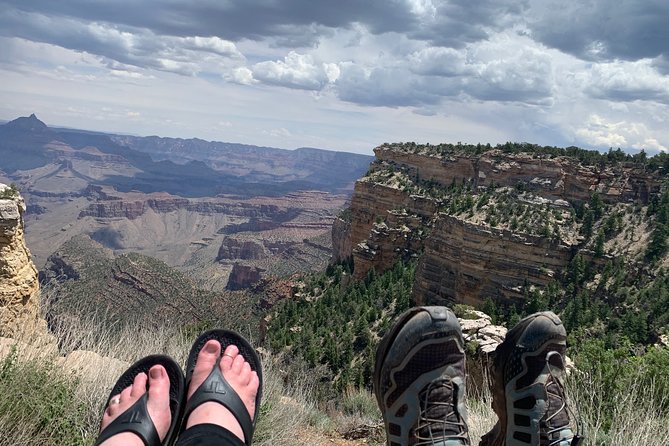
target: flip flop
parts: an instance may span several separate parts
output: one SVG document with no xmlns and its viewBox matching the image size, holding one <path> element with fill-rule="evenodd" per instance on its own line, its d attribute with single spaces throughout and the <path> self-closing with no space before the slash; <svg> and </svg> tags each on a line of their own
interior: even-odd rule
<svg viewBox="0 0 669 446">
<path fill-rule="evenodd" d="M 199 353 L 208 340 L 217 340 L 221 346 L 221 355 L 230 344 L 238 347 L 240 353 L 249 364 L 252 370 L 257 372 L 260 383 L 256 397 L 254 415 L 252 420 L 245 405 L 236 392 L 223 376 L 217 362 L 206 379 L 187 401 L 183 418 L 182 431 L 185 429 L 186 421 L 194 409 L 206 402 L 213 401 L 223 405 L 233 414 L 239 423 L 244 433 L 246 445 L 250 446 L 260 408 L 262 393 L 263 382 L 261 361 L 254 349 L 248 341 L 236 332 L 220 329 L 216 329 L 204 333 L 197 338 L 192 347 L 186 365 L 186 388 L 189 389 Z"/>
<path fill-rule="evenodd" d="M 447 307 L 433 307 L 414 307 L 402 314 L 392 328 L 382 339 L 376 353 L 373 380 L 374 393 L 382 413 L 387 437 L 387 444 L 391 446 L 405 446 L 416 441 L 416 430 L 421 414 L 420 392 L 437 380 L 448 378 L 458 390 L 457 412 L 465 415 L 464 400 L 465 377 L 464 362 L 464 343 L 459 323 L 456 317 Z"/>
<path fill-rule="evenodd" d="M 170 401 L 171 423 L 165 439 L 161 442 L 155 427 L 149 415 L 147 407 L 148 397 L 148 387 L 146 393 L 134 404 L 110 423 L 99 435 L 95 445 L 97 446 L 114 435 L 124 432 L 131 432 L 137 434 L 142 440 L 146 446 L 170 446 L 176 438 L 176 428 L 179 423 L 183 400 L 185 394 L 184 377 L 181 368 L 172 358 L 162 355 L 151 355 L 139 360 L 124 372 L 114 385 L 105 405 L 107 407 L 112 397 L 119 394 L 124 389 L 133 384 L 134 378 L 140 373 L 147 373 L 155 365 L 162 365 L 166 370 L 170 383 Z"/>
</svg>

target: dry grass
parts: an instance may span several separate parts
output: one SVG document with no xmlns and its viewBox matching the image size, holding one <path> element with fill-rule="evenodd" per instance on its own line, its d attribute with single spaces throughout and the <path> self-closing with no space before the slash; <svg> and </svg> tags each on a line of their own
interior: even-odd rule
<svg viewBox="0 0 669 446">
<path fill-rule="evenodd" d="M 110 390 L 116 380 L 128 365 L 146 355 L 158 353 L 170 355 L 180 364 L 184 364 L 193 339 L 192 329 L 185 333 L 182 328 L 165 326 L 148 329 L 140 327 L 103 327 L 95 317 L 88 320 L 73 319 L 60 322 L 53 332 L 58 342 L 58 349 L 52 348 L 48 354 L 37 348 L 23 347 L 20 353 L 14 354 L 12 375 L 3 376 L 0 368 L 0 446 L 10 445 L 27 446 L 58 444 L 84 445 L 93 443 L 98 434 L 100 417 Z M 288 385 L 286 377 L 282 368 L 283 358 L 264 355 L 263 359 L 264 393 L 261 413 L 253 444 L 265 446 L 273 445 L 286 446 L 294 444 L 296 428 L 312 426 L 324 431 L 332 431 L 332 424 L 326 415 L 317 410 L 308 379 L 302 379 L 300 386 Z M 52 402 L 43 400 L 39 394 L 55 382 L 62 382 L 63 388 L 58 397 L 58 405 L 64 411 L 70 413 L 76 410 L 76 433 L 71 429 L 67 432 L 68 438 L 54 439 L 51 433 L 42 437 L 35 436 L 42 428 L 44 416 L 40 406 L 53 406 Z M 61 362 L 63 356 L 82 350 L 97 353 L 85 357 L 98 364 L 87 363 L 68 371 L 53 365 Z M 23 401 L 29 408 L 19 413 L 12 408 L 30 388 L 38 386 L 32 399 Z M 66 413 L 57 413 L 50 407 L 47 418 L 52 422 L 59 422 L 68 418 Z M 21 377 L 39 375 L 42 380 L 38 383 Z M 25 338 L 17 340 L 24 345 L 34 343 L 36 339 Z M 303 370 L 304 377 L 309 377 L 309 371 Z M 0 356 L 0 367 L 4 364 Z"/>
<path fill-rule="evenodd" d="M 92 444 L 98 432 L 99 419 L 110 388 L 125 366 L 143 356 L 154 353 L 168 354 L 183 364 L 193 336 L 174 326 L 148 330 L 141 328 L 102 328 L 93 320 L 63 322 L 55 331 L 61 356 L 76 350 L 88 350 L 107 358 L 102 366 L 89 368 L 85 376 L 69 375 L 53 365 L 54 360 L 46 361 L 17 355 L 12 369 L 7 368 L 7 362 L 0 361 L 0 446 L 17 445 L 21 446 L 60 444 L 83 445 Z M 314 396 L 318 373 L 292 365 L 279 356 L 264 355 L 264 398 L 254 443 L 261 446 L 288 446 L 306 432 L 325 438 L 352 432 L 361 427 L 367 444 L 383 444 L 383 434 L 380 428 L 380 415 L 370 392 L 351 389 L 343 395 L 337 406 L 320 407 Z M 594 377 L 577 373 L 567 382 L 571 405 L 584 425 L 587 445 L 662 446 L 669 437 L 669 415 L 652 402 L 652 390 L 637 383 L 613 395 Z M 491 397 L 485 386 L 476 389 L 470 384 L 472 390 L 467 404 L 470 435 L 473 446 L 495 424 L 496 416 L 490 407 Z M 602 396 L 616 402 L 612 411 L 602 403 Z M 17 403 L 25 406 L 26 410 L 17 410 Z"/>
<path fill-rule="evenodd" d="M 669 416 L 652 397 L 654 390 L 652 386 L 642 385 L 641 370 L 638 377 L 630 385 L 611 394 L 611 390 L 605 387 L 600 380 L 590 374 L 576 373 L 567 381 L 567 391 L 577 419 L 581 420 L 583 432 L 586 437 L 586 446 L 665 446 L 669 437 Z M 608 401 L 616 401 L 612 408 L 604 402 Z"/>
</svg>

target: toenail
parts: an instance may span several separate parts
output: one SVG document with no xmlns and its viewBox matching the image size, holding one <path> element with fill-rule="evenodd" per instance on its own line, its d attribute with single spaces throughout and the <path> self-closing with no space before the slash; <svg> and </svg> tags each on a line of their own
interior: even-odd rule
<svg viewBox="0 0 669 446">
<path fill-rule="evenodd" d="M 150 377 L 153 379 L 158 379 L 162 377 L 162 371 L 160 368 L 156 367 L 155 367 L 150 370 Z"/>
<path fill-rule="evenodd" d="M 215 343 L 211 342 L 213 343 L 208 343 L 205 347 L 205 352 L 210 353 L 212 354 L 217 352 L 217 348 L 215 344 Z"/>
</svg>

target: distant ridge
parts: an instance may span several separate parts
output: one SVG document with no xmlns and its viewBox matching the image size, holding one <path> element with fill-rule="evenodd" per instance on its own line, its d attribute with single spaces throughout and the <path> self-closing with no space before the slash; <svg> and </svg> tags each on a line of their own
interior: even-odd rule
<svg viewBox="0 0 669 446">
<path fill-rule="evenodd" d="M 28 131 L 44 131 L 49 129 L 46 124 L 37 118 L 34 113 L 27 117 L 20 117 L 14 120 L 9 122 L 5 125 L 13 129 L 16 129 Z"/>
<path fill-rule="evenodd" d="M 73 129 L 50 128 L 33 113 L 27 117 L 21 117 L 0 126 L 0 170 L 10 174 L 19 171 L 28 171 L 50 165 L 63 165 L 75 159 L 92 161 L 90 153 L 82 153 L 93 149 L 105 155 L 98 161 L 106 164 L 84 166 L 79 161 L 67 175 L 79 177 L 92 184 L 109 185 L 120 191 L 163 192 L 190 197 L 201 197 L 228 194 L 243 196 L 274 196 L 300 190 L 315 190 L 339 193 L 350 193 L 354 181 L 365 172 L 373 158 L 370 156 L 312 148 L 289 150 L 233 143 L 211 142 L 196 138 L 190 139 L 121 135 Z M 107 173 L 90 176 L 85 172 L 100 172 L 100 167 Z M 77 186 L 81 192 L 86 185 L 79 182 Z"/>
</svg>

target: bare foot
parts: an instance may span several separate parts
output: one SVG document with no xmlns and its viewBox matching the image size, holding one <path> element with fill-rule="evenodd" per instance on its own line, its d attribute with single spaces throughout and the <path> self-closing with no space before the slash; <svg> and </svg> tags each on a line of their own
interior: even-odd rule
<svg viewBox="0 0 669 446">
<path fill-rule="evenodd" d="M 134 404 L 146 391 L 147 378 L 149 386 L 147 406 L 149 415 L 155 426 L 161 441 L 165 438 L 170 426 L 171 418 L 169 395 L 170 385 L 169 378 L 163 366 L 155 365 L 149 371 L 149 377 L 144 373 L 138 374 L 131 385 L 123 390 L 120 394 L 113 397 L 112 401 L 116 398 L 120 398 L 119 403 L 108 405 L 104 413 L 101 424 L 101 431 L 105 429 L 110 423 Z M 144 446 L 143 441 L 135 434 L 131 432 L 124 432 L 113 436 L 101 444 L 101 446 Z"/>
<path fill-rule="evenodd" d="M 250 365 L 239 352 L 238 348 L 233 345 L 227 347 L 223 356 L 219 359 L 221 346 L 217 340 L 209 340 L 199 353 L 188 392 L 189 399 L 195 391 L 207 378 L 214 366 L 218 365 L 224 377 L 241 399 L 253 420 L 255 410 L 255 401 L 259 386 L 259 379 L 257 373 L 251 370 Z M 242 441 L 246 441 L 240 424 L 232 413 L 222 405 L 216 402 L 206 402 L 196 408 L 190 415 L 187 422 L 186 428 L 199 424 L 207 423 L 219 425 L 236 435 Z"/>
</svg>

